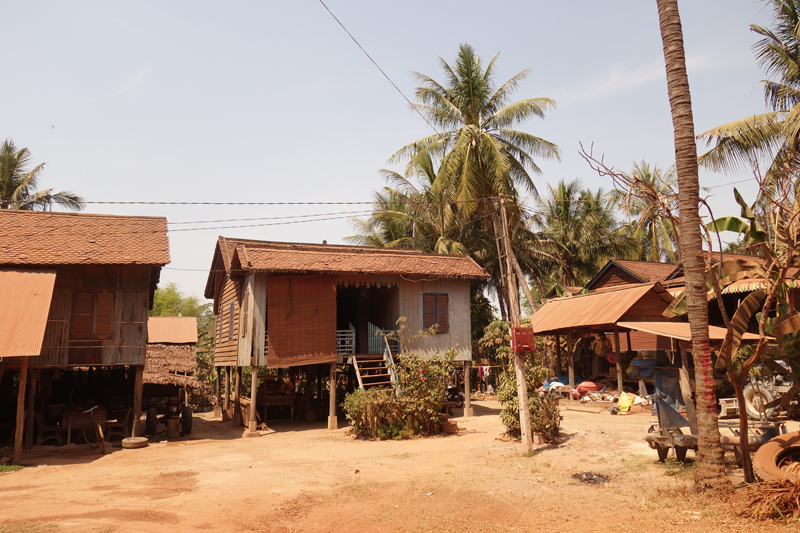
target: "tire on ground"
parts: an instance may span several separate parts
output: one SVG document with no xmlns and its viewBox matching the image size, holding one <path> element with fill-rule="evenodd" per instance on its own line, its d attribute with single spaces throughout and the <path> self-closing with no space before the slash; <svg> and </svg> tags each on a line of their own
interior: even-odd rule
<svg viewBox="0 0 800 533">
<path fill-rule="evenodd" d="M 131 449 L 142 448 L 148 445 L 148 439 L 144 437 L 130 437 L 122 440 L 121 444 L 123 448 L 127 449 Z"/>
<path fill-rule="evenodd" d="M 180 420 L 181 424 L 181 429 L 184 435 L 188 435 L 191 434 L 192 428 L 192 411 L 190 407 L 184 406 L 181 410 L 181 416 Z"/>
<path fill-rule="evenodd" d="M 158 420 L 158 413 L 156 408 L 149 408 L 146 414 L 145 433 L 152 436 L 156 434 L 157 430 Z"/>
<path fill-rule="evenodd" d="M 761 408 L 775 399 L 774 394 L 765 386 L 754 387 L 752 383 L 748 383 L 744 388 L 743 394 L 745 402 L 745 408 L 749 418 L 755 420 L 761 420 Z M 763 409 L 767 420 L 774 418 L 776 411 L 776 407 Z"/>
<path fill-rule="evenodd" d="M 753 460 L 754 473 L 763 481 L 769 481 L 785 479 L 796 483 L 800 481 L 800 473 L 786 471 L 782 467 L 790 463 L 800 461 L 800 431 L 777 436 L 767 442 L 758 449 Z"/>
</svg>

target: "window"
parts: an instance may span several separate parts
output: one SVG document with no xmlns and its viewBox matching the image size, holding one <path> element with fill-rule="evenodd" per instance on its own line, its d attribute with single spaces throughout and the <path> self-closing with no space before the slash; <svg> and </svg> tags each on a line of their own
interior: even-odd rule
<svg viewBox="0 0 800 533">
<path fill-rule="evenodd" d="M 444 293 L 423 293 L 423 329 L 427 329 L 438 323 L 438 328 L 437 333 L 449 333 L 448 306 L 448 295 Z"/>
<path fill-rule="evenodd" d="M 235 309 L 235 302 L 231 301 L 229 306 L 228 335 L 228 340 L 232 340 L 233 338 L 234 323 Z"/>
<path fill-rule="evenodd" d="M 72 317 L 72 339 L 78 339 L 107 340 L 113 337 L 114 316 L 115 304 L 114 306 L 115 292 L 107 292 L 79 291 L 75 292 Z"/>
</svg>

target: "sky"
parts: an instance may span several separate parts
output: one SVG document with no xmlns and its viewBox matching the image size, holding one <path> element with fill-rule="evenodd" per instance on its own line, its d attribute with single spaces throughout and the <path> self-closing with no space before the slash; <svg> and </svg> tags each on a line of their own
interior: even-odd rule
<svg viewBox="0 0 800 533">
<path fill-rule="evenodd" d="M 335 202 L 343 205 L 219 206 L 90 203 L 85 212 L 168 217 L 171 264 L 162 270 L 161 283 L 174 282 L 187 294 L 202 295 L 218 236 L 279 241 L 340 243 L 355 231 L 349 216 L 367 217 L 373 193 L 386 185 L 377 170 L 391 167 L 386 161 L 401 147 L 433 132 L 325 9 L 329 8 L 407 98 L 414 100 L 414 70 L 443 81 L 439 57 L 452 63 L 460 43 L 469 42 L 486 62 L 497 53 L 497 84 L 530 68 L 513 99 L 548 96 L 557 102 L 544 119 L 528 121 L 518 128 L 558 144 L 563 154 L 561 161 L 538 161 L 543 173 L 532 178 L 543 196 L 551 183 L 578 178 L 590 188 L 612 189 L 610 178 L 599 178 L 579 155 L 581 142 L 622 172 L 643 159 L 666 169 L 674 163 L 674 143 L 655 0 L 551 0 L 439 1 L 311 0 L 240 2 L 177 1 L 2 1 L 0 28 L 2 82 L 0 86 L 0 136 L 30 150 L 34 163 L 47 163 L 39 186 L 76 192 L 92 202 Z M 756 39 L 748 24 L 770 25 L 770 6 L 758 0 L 681 0 L 681 10 L 696 133 L 765 110 L 760 71 L 751 48 Z M 700 178 L 715 216 L 739 214 L 730 183 L 751 178 L 751 173 L 725 175 L 701 170 Z M 747 197 L 754 198 L 757 185 L 751 180 L 734 185 Z"/>
</svg>

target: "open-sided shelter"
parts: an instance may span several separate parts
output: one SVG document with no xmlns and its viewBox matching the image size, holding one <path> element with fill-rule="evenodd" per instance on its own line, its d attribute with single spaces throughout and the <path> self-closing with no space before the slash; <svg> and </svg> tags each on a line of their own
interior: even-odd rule
<svg viewBox="0 0 800 533">
<path fill-rule="evenodd" d="M 405 317 L 407 330 L 412 333 L 438 325 L 436 334 L 417 339 L 408 346 L 409 351 L 426 358 L 456 347 L 455 360 L 471 361 L 470 281 L 488 278 L 487 274 L 468 256 L 427 254 L 416 251 L 339 245 L 288 243 L 235 239 L 219 237 L 204 295 L 213 299 L 217 325 L 214 361 L 217 367 L 263 366 L 280 368 L 328 364 L 333 379 L 336 363 L 350 362 L 358 369 L 358 361 L 387 352 L 384 337 L 378 333 L 396 331 L 398 318 Z M 334 401 L 331 397 L 329 423 L 335 427 Z"/>
<path fill-rule="evenodd" d="M 35 382 L 38 376 L 52 369 L 76 368 L 127 367 L 135 370 L 134 410 L 141 407 L 135 403 L 140 397 L 147 339 L 147 312 L 151 306 L 161 267 L 169 262 L 166 218 L 0 210 L 0 348 L 1 368 L 20 368 L 23 377 L 19 386 L 18 415 L 25 404 L 26 375 L 33 369 L 25 428 L 32 435 Z M 17 418 L 17 440 L 21 442 L 23 423 Z"/>
</svg>

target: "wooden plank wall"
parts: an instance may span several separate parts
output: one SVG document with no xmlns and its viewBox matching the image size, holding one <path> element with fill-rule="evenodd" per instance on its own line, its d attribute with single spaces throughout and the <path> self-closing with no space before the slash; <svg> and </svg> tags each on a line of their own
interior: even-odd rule
<svg viewBox="0 0 800 533">
<path fill-rule="evenodd" d="M 221 335 L 215 335 L 215 349 L 214 362 L 215 366 L 237 366 L 239 311 L 241 306 L 242 288 L 242 279 L 230 280 L 226 275 L 216 319 L 221 322 Z M 230 302 L 234 302 L 234 319 L 232 337 L 229 341 L 229 332 Z"/>
<path fill-rule="evenodd" d="M 626 272 L 615 266 L 611 265 L 595 283 L 591 286 L 591 291 L 622 285 L 641 283 L 641 281 Z"/>
<path fill-rule="evenodd" d="M 420 339 L 409 347 L 410 351 L 427 359 L 435 354 L 443 355 L 445 351 L 457 345 L 459 349 L 455 360 L 471 360 L 471 313 L 469 293 L 470 285 L 469 280 L 453 279 L 442 279 L 434 281 L 412 282 L 400 279 L 399 283 L 400 291 L 400 315 L 407 318 L 406 325 L 410 333 L 415 333 L 423 327 L 423 293 L 448 293 L 448 310 L 451 330 L 447 333 L 441 333 Z"/>
<path fill-rule="evenodd" d="M 153 267 L 145 265 L 88 265 L 84 266 L 57 266 L 57 275 L 41 355 L 29 358 L 29 363 L 34 366 L 103 365 L 115 365 L 144 364 L 147 336 L 146 328 L 151 271 Z M 72 307 L 75 292 L 86 289 L 115 292 L 114 333 L 110 340 L 70 340 Z"/>
</svg>

